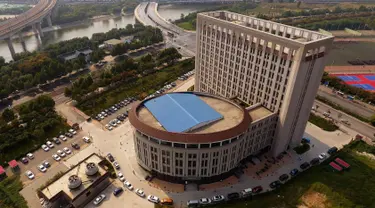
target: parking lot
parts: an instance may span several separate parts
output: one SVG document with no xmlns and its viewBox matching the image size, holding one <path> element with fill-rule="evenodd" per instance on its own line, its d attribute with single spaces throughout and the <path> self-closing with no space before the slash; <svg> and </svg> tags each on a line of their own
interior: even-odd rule
<svg viewBox="0 0 375 208">
<path fill-rule="evenodd" d="M 33 153 L 34 157 L 34 159 L 29 159 L 27 164 L 23 164 L 23 163 L 19 161 L 20 173 L 21 173 L 20 177 L 22 182 L 26 185 L 27 185 L 33 182 L 33 180 L 30 180 L 25 174 L 26 171 L 29 170 L 33 172 L 35 176 L 34 180 L 40 177 L 43 177 L 47 172 L 48 174 L 49 169 L 53 168 L 62 162 L 86 147 L 88 145 L 82 139 L 82 137 L 86 135 L 81 131 L 78 131 L 77 135 L 76 135 L 72 138 L 67 138 L 67 141 L 61 141 L 61 144 L 57 144 L 53 143 L 54 144 L 54 148 L 52 148 L 48 151 L 47 152 L 41 149 Z M 57 150 L 61 150 L 66 147 L 67 147 L 73 152 L 70 154 L 68 154 L 58 162 L 53 159 L 51 155 L 56 154 Z M 38 170 L 37 166 L 41 164 L 42 164 L 43 161 L 47 161 L 50 163 L 51 167 L 47 168 L 47 169 L 46 173 L 42 173 L 42 172 Z M 76 143 L 80 146 L 80 150 L 73 149 L 71 145 L 74 141 Z"/>
</svg>

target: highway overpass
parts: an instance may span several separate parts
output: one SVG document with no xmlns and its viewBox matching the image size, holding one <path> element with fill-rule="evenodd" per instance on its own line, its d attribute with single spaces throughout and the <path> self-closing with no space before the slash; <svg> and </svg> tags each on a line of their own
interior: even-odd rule
<svg viewBox="0 0 375 208">
<path fill-rule="evenodd" d="M 32 26 L 33 32 L 43 38 L 43 33 L 41 27 L 42 19 L 46 18 L 49 26 L 52 27 L 51 15 L 52 9 L 56 6 L 57 0 L 40 0 L 36 5 L 27 11 L 19 15 L 14 18 L 12 18 L 0 23 L 0 40 L 6 40 L 8 44 L 9 49 L 13 58 L 15 54 L 15 51 L 12 42 L 12 36 L 18 35 L 23 45 L 25 44 L 21 32 L 24 28 L 28 26 Z"/>
</svg>

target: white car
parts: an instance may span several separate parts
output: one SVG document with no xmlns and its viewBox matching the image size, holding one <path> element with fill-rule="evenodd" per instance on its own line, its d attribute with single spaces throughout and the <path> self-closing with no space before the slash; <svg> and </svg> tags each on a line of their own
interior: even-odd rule
<svg viewBox="0 0 375 208">
<path fill-rule="evenodd" d="M 217 195 L 213 197 L 212 196 L 212 201 L 215 202 L 220 202 L 225 200 L 225 197 L 222 195 Z"/>
<path fill-rule="evenodd" d="M 47 145 L 43 144 L 41 147 L 45 152 L 49 151 L 49 147 Z"/>
<path fill-rule="evenodd" d="M 322 154 L 319 154 L 318 158 L 321 160 L 323 160 L 328 156 L 324 153 L 320 153 Z"/>
<path fill-rule="evenodd" d="M 199 204 L 206 205 L 206 204 L 210 204 L 211 202 L 212 201 L 208 198 L 202 198 L 199 200 Z"/>
<path fill-rule="evenodd" d="M 60 157 L 65 157 L 66 155 L 62 150 L 58 150 L 57 153 Z"/>
<path fill-rule="evenodd" d="M 133 190 L 134 189 L 132 185 L 129 183 L 131 182 L 125 181 L 124 184 L 126 187 L 127 188 L 130 190 Z"/>
<path fill-rule="evenodd" d="M 64 147 L 66 148 L 63 148 L 63 151 L 67 154 L 71 154 L 72 153 L 70 149 L 68 147 Z"/>
<path fill-rule="evenodd" d="M 91 142 L 90 141 L 90 138 L 85 136 L 84 138 L 83 136 L 83 140 L 87 143 Z"/>
<path fill-rule="evenodd" d="M 117 123 L 115 122 L 110 122 L 109 124 L 114 127 L 118 126 L 117 125 Z"/>
<path fill-rule="evenodd" d="M 34 155 L 32 153 L 28 153 L 26 156 L 30 159 L 34 159 Z"/>
<path fill-rule="evenodd" d="M 67 141 L 67 139 L 64 135 L 60 135 L 59 138 L 64 141 Z"/>
<path fill-rule="evenodd" d="M 42 164 L 38 166 L 38 170 L 42 172 L 46 172 L 47 168 L 43 165 Z"/>
<path fill-rule="evenodd" d="M 52 142 L 48 141 L 47 140 L 46 145 L 50 148 L 54 148 L 54 144 Z"/>
<path fill-rule="evenodd" d="M 119 171 L 118 176 L 119 180 L 122 182 L 126 181 L 125 180 L 125 179 L 124 175 L 120 172 Z"/>
<path fill-rule="evenodd" d="M 78 133 L 73 129 L 69 129 L 69 131 L 71 134 L 76 135 Z"/>
<path fill-rule="evenodd" d="M 111 130 L 109 131 L 113 130 L 113 127 L 111 125 L 107 124 L 105 125 L 106 129 Z"/>
<path fill-rule="evenodd" d="M 31 180 L 35 178 L 35 175 L 29 170 L 27 171 L 26 171 L 25 175 Z"/>
<path fill-rule="evenodd" d="M 119 166 L 118 162 L 114 161 L 113 164 L 114 165 L 116 169 L 120 169 L 120 164 Z"/>
<path fill-rule="evenodd" d="M 152 195 L 150 195 L 147 197 L 148 201 L 155 203 L 159 203 L 160 201 L 161 200 L 157 197 Z"/>
<path fill-rule="evenodd" d="M 52 156 L 55 161 L 60 161 L 61 159 L 61 157 L 56 154 L 52 155 Z"/>
<path fill-rule="evenodd" d="M 107 197 L 103 194 L 99 195 L 101 196 L 96 197 L 93 203 L 95 204 L 93 205 L 98 205 Z"/>
<path fill-rule="evenodd" d="M 145 196 L 144 191 L 140 189 L 136 189 L 135 193 L 139 196 L 142 197 L 144 197 Z"/>
<path fill-rule="evenodd" d="M 117 119 L 115 120 L 117 124 L 121 124 L 121 121 Z"/>
</svg>

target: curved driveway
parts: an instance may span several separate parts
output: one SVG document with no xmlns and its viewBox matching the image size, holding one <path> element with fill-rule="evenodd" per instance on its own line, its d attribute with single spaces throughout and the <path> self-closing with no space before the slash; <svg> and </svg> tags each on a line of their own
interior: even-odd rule
<svg viewBox="0 0 375 208">
<path fill-rule="evenodd" d="M 0 25 L 0 36 L 2 39 L 10 37 L 10 36 L 19 31 L 25 27 L 39 21 L 49 13 L 50 13 L 52 9 L 53 9 L 57 2 L 57 0 L 40 0 L 34 7 L 22 14 L 16 17 L 3 22 Z"/>
</svg>

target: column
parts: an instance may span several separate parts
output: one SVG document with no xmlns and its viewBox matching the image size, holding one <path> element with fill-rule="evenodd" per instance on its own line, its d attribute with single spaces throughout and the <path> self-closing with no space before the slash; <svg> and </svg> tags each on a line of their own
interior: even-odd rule
<svg viewBox="0 0 375 208">
<path fill-rule="evenodd" d="M 9 49 L 12 57 L 13 59 L 15 56 L 15 50 L 12 43 L 11 37 L 10 37 L 6 39 L 8 46 Z"/>
<path fill-rule="evenodd" d="M 27 51 L 26 45 L 22 35 L 22 32 L 19 32 L 18 34 L 22 47 L 25 52 Z"/>
<path fill-rule="evenodd" d="M 50 14 L 46 16 L 48 25 L 48 27 L 52 27 L 53 25 L 52 26 L 51 14 Z"/>
<path fill-rule="evenodd" d="M 37 27 L 37 31 L 38 29 L 39 35 L 40 37 L 44 37 L 43 32 L 41 27 L 41 23 L 39 21 L 36 25 Z"/>
<path fill-rule="evenodd" d="M 36 25 L 37 24 L 33 24 L 32 26 L 32 30 L 33 30 L 35 36 L 38 36 L 38 31 Z"/>
</svg>

